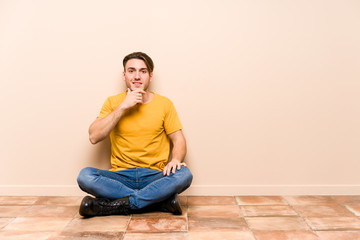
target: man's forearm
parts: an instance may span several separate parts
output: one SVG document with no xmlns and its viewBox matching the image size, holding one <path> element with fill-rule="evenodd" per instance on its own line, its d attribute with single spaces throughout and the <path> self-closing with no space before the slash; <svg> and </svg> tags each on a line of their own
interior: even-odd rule
<svg viewBox="0 0 360 240">
<path fill-rule="evenodd" d="M 125 110 L 120 104 L 116 109 L 107 116 L 104 118 L 97 118 L 91 125 L 89 129 L 89 139 L 92 144 L 95 144 L 101 141 L 107 137 L 119 121 Z"/>
</svg>

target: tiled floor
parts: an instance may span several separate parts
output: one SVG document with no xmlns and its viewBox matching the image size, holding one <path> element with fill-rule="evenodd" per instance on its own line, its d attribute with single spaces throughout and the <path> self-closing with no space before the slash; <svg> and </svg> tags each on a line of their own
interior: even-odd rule
<svg viewBox="0 0 360 240">
<path fill-rule="evenodd" d="M 227 240 L 313 240 L 317 239 L 328 240 L 360 240 L 360 196 L 275 196 L 269 197 L 263 196 L 207 197 L 181 196 L 184 213 L 180 216 L 176 216 L 166 213 L 158 213 L 135 214 L 128 216 L 114 216 L 85 219 L 78 214 L 78 207 L 83 197 L 0 197 L 0 240 L 13 239 L 17 240 L 28 239 L 43 240 L 82 239 L 111 240 L 109 239 L 138 240 L 144 239 L 149 240 L 199 240 L 206 239 Z"/>
</svg>

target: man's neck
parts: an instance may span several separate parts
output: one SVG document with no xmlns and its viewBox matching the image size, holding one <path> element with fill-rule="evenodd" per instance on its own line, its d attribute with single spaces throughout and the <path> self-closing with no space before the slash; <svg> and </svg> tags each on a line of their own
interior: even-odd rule
<svg viewBox="0 0 360 240">
<path fill-rule="evenodd" d="M 152 101 L 153 97 L 154 97 L 154 93 L 150 92 L 151 91 L 146 91 L 145 95 L 144 93 L 143 96 L 143 104 L 150 103 L 148 102 Z"/>
</svg>

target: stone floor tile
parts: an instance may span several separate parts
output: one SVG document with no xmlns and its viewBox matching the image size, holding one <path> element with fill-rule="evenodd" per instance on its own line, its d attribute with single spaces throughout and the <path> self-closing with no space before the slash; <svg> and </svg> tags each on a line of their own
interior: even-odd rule
<svg viewBox="0 0 360 240">
<path fill-rule="evenodd" d="M 312 218 L 306 218 L 307 222 L 311 227 L 314 230 L 320 231 L 323 230 L 360 230 L 360 219 L 356 217 L 328 217 L 316 218 L 310 217 Z"/>
<path fill-rule="evenodd" d="M 16 217 L 18 216 L 26 211 L 26 209 L 30 208 L 30 206 L 0 206 L 0 216 L 1 218 L 6 217 Z"/>
<path fill-rule="evenodd" d="M 242 218 L 205 218 L 193 217 L 189 217 L 188 223 L 189 225 L 189 232 L 216 232 L 220 231 L 224 232 L 233 231 L 249 231 L 249 229 L 244 219 Z"/>
<path fill-rule="evenodd" d="M 78 232 L 63 232 L 55 236 L 48 239 L 46 240 L 117 240 L 122 239 L 124 233 L 122 232 L 108 232 L 104 231 L 100 232 L 82 232 L 80 228 Z"/>
<path fill-rule="evenodd" d="M 298 214 L 289 206 L 279 206 L 265 205 L 261 206 L 259 205 L 257 206 L 241 206 L 241 209 L 244 216 L 249 217 L 261 217 L 280 216 L 298 216 Z"/>
<path fill-rule="evenodd" d="M 0 196 L 0 205 L 8 205 L 12 206 L 17 205 L 31 205 L 35 203 L 39 198 L 40 197 L 32 196 Z"/>
<path fill-rule="evenodd" d="M 83 232 L 124 232 L 129 221 L 130 217 L 128 216 L 102 216 L 104 217 L 82 218 L 74 218 L 66 227 L 63 232 L 65 233 L 74 232 L 79 232 L 80 229 Z"/>
<path fill-rule="evenodd" d="M 29 208 L 25 211 L 18 215 L 21 217 L 71 217 L 71 218 L 75 216 L 78 212 L 78 207 L 76 206 L 68 206 L 38 205 L 34 205 Z"/>
<path fill-rule="evenodd" d="M 254 234 L 256 238 L 256 240 L 320 240 L 318 236 L 312 232 L 255 232 Z"/>
<path fill-rule="evenodd" d="M 287 204 L 281 196 L 237 196 L 236 199 L 238 205 L 287 205 Z"/>
<path fill-rule="evenodd" d="M 132 218 L 142 218 L 146 217 L 155 218 L 186 218 L 188 213 L 187 207 L 186 206 L 182 206 L 182 214 L 180 215 L 174 215 L 173 213 L 167 212 L 146 212 L 142 213 L 132 214 Z"/>
<path fill-rule="evenodd" d="M 350 204 L 345 204 L 345 207 L 350 211 L 357 216 L 360 216 L 360 203 L 348 203 Z"/>
<path fill-rule="evenodd" d="M 169 233 L 126 233 L 123 240 L 187 240 L 187 233 L 181 232 L 173 232 Z"/>
<path fill-rule="evenodd" d="M 162 232 L 167 231 L 165 232 L 182 231 L 187 231 L 187 222 L 186 218 L 152 218 L 146 217 L 144 218 L 133 218 L 131 219 L 127 229 L 127 232 Z"/>
<path fill-rule="evenodd" d="M 11 222 L 5 227 L 2 229 L 6 231 L 12 230 L 10 231 L 44 231 L 49 232 L 58 231 L 62 231 L 67 224 L 71 221 L 71 218 L 62 218 L 36 217 L 32 217 L 26 218 L 18 217 Z"/>
<path fill-rule="evenodd" d="M 360 203 L 360 195 L 355 195 L 351 196 L 332 196 L 331 198 L 340 203 Z"/>
<path fill-rule="evenodd" d="M 78 214 L 78 208 L 83 197 L 77 197 L 0 196 L 0 240 L 14 239 L 19 240 L 25 239 L 48 240 L 93 240 L 113 240 L 117 239 L 132 240 L 148 239 L 153 240 L 184 240 L 218 239 L 269 240 L 351 240 L 360 240 L 360 196 L 242 196 L 232 197 L 216 196 L 194 197 L 180 196 L 183 211 L 183 215 L 174 215 L 170 213 L 152 212 L 127 216 L 118 216 L 98 217 L 85 219 Z"/>
<path fill-rule="evenodd" d="M 220 205 L 202 206 L 198 206 L 194 205 L 196 206 L 189 206 L 188 212 L 188 216 L 195 217 L 200 217 L 207 218 L 205 217 L 212 218 L 210 217 L 221 218 L 231 218 L 242 217 L 242 215 L 239 206 L 235 205 Z"/>
<path fill-rule="evenodd" d="M 47 240 L 52 238 L 56 236 L 57 234 L 57 232 L 35 232 L 23 231 L 19 230 L 21 231 L 0 231 L 0 239 L 3 240 Z"/>
<path fill-rule="evenodd" d="M 336 201 L 329 196 L 284 196 L 285 200 L 291 205 L 321 205 L 332 204 L 336 204 Z"/>
<path fill-rule="evenodd" d="M 310 230 L 306 223 L 304 222 L 302 218 L 296 217 L 247 217 L 246 220 L 250 228 L 254 231 L 308 231 Z"/>
<path fill-rule="evenodd" d="M 223 232 L 215 232 L 211 231 L 205 232 L 194 232 L 190 231 L 189 234 L 189 240 L 255 240 L 255 239 L 251 231 L 241 231 Z"/>
<path fill-rule="evenodd" d="M 298 212 L 300 216 L 305 217 L 344 217 L 348 216 L 350 217 L 355 216 L 349 210 L 342 206 L 338 204 L 330 204 L 326 205 L 295 205 L 293 206 L 296 212 Z"/>
<path fill-rule="evenodd" d="M 236 203 L 235 198 L 232 196 L 189 196 L 188 199 L 188 205 L 235 205 Z"/>
<path fill-rule="evenodd" d="M 360 231 L 317 231 L 316 233 L 320 238 L 322 240 L 360 240 Z"/>
<path fill-rule="evenodd" d="M 35 205 L 52 205 L 71 206 L 80 206 L 81 201 L 83 197 L 84 196 L 41 196 L 35 203 Z"/>
</svg>

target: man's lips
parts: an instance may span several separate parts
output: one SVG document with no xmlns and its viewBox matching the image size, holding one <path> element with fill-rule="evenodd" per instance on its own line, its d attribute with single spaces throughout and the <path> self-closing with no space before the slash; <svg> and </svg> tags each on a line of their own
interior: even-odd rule
<svg viewBox="0 0 360 240">
<path fill-rule="evenodd" d="M 136 86 L 141 86 L 143 84 L 140 82 L 133 82 L 132 84 Z"/>
</svg>

